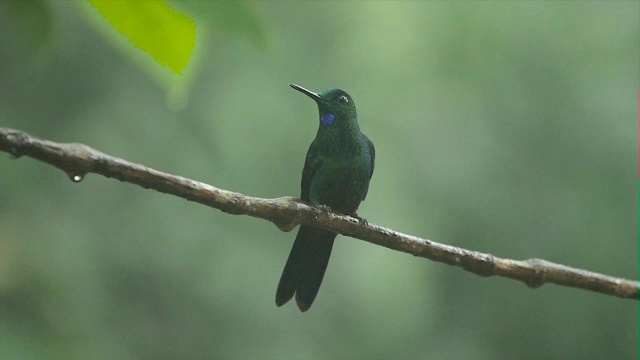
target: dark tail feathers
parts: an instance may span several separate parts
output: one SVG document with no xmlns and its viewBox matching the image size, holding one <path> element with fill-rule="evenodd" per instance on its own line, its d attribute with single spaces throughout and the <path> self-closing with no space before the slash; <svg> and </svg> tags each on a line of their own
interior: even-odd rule
<svg viewBox="0 0 640 360">
<path fill-rule="evenodd" d="M 313 302 L 319 290 L 330 256 L 336 233 L 305 226 L 301 226 L 294 243 L 284 269 L 277 289 L 276 298 L 276 305 L 281 306 L 290 300 L 295 293 L 296 301 L 299 308 L 303 312 L 309 309 Z"/>
</svg>

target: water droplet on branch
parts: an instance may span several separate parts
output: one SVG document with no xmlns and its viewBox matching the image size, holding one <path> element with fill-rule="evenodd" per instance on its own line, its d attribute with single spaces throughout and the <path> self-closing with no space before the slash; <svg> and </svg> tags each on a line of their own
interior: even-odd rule
<svg viewBox="0 0 640 360">
<path fill-rule="evenodd" d="M 76 183 L 77 183 L 81 182 L 84 178 L 86 174 L 69 173 L 68 175 L 71 180 Z"/>
<path fill-rule="evenodd" d="M 13 160 L 16 159 L 17 159 L 23 156 L 15 147 L 11 147 L 9 150 L 9 158 Z"/>
</svg>

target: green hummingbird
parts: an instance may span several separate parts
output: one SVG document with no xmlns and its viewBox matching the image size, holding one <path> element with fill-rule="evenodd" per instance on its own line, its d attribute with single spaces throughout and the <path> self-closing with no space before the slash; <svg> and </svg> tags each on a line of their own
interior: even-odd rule
<svg viewBox="0 0 640 360">
<path fill-rule="evenodd" d="M 316 93 L 294 84 L 289 85 L 313 99 L 318 104 L 319 118 L 319 127 L 315 138 L 308 149 L 302 175 L 301 188 L 301 199 L 312 205 L 330 209 L 338 213 L 355 216 L 359 205 L 366 197 L 374 168 L 375 152 L 373 143 L 360 131 L 354 101 L 344 90 L 332 89 Z M 304 312 L 310 308 L 319 290 L 331 253 L 336 233 L 304 225 L 301 225 L 282 274 L 276 293 L 276 305 L 281 306 L 290 300 L 295 294 L 296 302 L 300 310 Z"/>
</svg>

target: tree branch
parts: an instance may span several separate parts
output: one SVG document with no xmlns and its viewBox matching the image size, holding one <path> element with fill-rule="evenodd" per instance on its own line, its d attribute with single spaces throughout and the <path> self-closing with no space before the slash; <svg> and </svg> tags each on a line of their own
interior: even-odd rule
<svg viewBox="0 0 640 360">
<path fill-rule="evenodd" d="M 284 231 L 290 231 L 300 223 L 329 230 L 395 250 L 462 268 L 480 276 L 501 276 L 521 281 L 533 289 L 548 283 L 594 291 L 623 298 L 638 299 L 639 282 L 618 278 L 537 259 L 531 259 L 522 261 L 499 258 L 489 254 L 472 251 L 431 241 L 372 224 L 362 223 L 351 217 L 327 212 L 308 205 L 296 198 L 286 197 L 271 199 L 257 198 L 221 189 L 190 179 L 165 173 L 102 153 L 82 144 L 61 144 L 33 137 L 21 131 L 0 127 L 0 150 L 9 153 L 14 158 L 28 156 L 54 166 L 64 171 L 75 182 L 81 181 L 87 173 L 94 173 L 176 196 L 236 215 L 247 215 L 268 220 Z"/>
</svg>

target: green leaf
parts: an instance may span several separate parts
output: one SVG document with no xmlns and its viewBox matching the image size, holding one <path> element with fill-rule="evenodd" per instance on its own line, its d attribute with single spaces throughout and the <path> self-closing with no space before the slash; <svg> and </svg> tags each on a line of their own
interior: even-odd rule
<svg viewBox="0 0 640 360">
<path fill-rule="evenodd" d="M 173 72 L 180 75 L 184 72 L 194 51 L 196 40 L 196 29 L 195 22 L 185 14 L 177 12 L 162 0 L 87 0 L 108 22 L 111 26 L 128 39 L 131 44 L 149 54 L 160 64 L 168 68 Z"/>
</svg>

